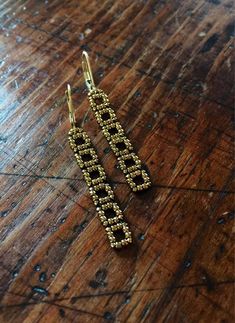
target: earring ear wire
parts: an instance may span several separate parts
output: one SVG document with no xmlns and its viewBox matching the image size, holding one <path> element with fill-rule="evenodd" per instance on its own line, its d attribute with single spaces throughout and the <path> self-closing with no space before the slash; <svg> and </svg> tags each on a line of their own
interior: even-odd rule
<svg viewBox="0 0 235 323">
<path fill-rule="evenodd" d="M 67 84 L 67 90 L 65 92 L 67 100 L 67 102 L 69 110 L 69 117 L 70 123 L 72 128 L 75 129 L 76 125 L 76 121 L 75 116 L 73 104 L 71 92 L 71 88 L 70 84 Z"/>
<path fill-rule="evenodd" d="M 82 66 L 85 80 L 86 86 L 87 86 L 89 91 L 90 91 L 96 88 L 95 85 L 92 72 L 88 53 L 85 51 L 83 51 L 82 54 Z"/>
</svg>

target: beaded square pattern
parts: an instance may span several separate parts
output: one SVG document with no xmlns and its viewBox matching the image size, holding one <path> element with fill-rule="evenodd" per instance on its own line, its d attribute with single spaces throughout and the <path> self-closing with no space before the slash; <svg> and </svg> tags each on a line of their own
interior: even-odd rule
<svg viewBox="0 0 235 323">
<path fill-rule="evenodd" d="M 108 141 L 111 148 L 115 155 L 117 156 L 120 169 L 122 170 L 126 177 L 127 182 L 132 190 L 136 192 L 144 190 L 151 186 L 151 182 L 148 174 L 143 168 L 142 164 L 138 156 L 134 153 L 133 148 L 130 142 L 127 138 L 121 125 L 118 121 L 116 115 L 114 111 L 110 106 L 109 98 L 104 92 L 103 90 L 95 88 L 88 93 L 88 99 L 91 107 L 95 114 L 97 121 L 101 127 L 103 133 Z"/>
<path fill-rule="evenodd" d="M 132 241 L 131 233 L 128 225 L 125 221 L 121 210 L 115 200 L 113 191 L 111 187 L 107 182 L 105 172 L 103 168 L 99 163 L 98 157 L 96 152 L 92 145 L 91 141 L 82 128 L 77 127 L 70 129 L 68 137 L 70 146 L 74 153 L 78 164 L 82 171 L 82 173 L 87 184 L 93 201 L 96 207 L 97 212 L 102 224 L 105 228 L 106 233 L 110 242 L 111 247 L 116 248 L 120 248 L 131 243 Z M 101 98 L 98 94 L 95 98 Z M 106 101 L 102 104 L 106 107 Z"/>
</svg>

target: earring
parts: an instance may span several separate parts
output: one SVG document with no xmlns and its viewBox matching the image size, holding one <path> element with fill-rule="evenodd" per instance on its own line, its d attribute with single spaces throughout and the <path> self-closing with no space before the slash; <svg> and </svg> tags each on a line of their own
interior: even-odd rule
<svg viewBox="0 0 235 323">
<path fill-rule="evenodd" d="M 100 164 L 95 150 L 89 137 L 82 127 L 77 127 L 76 124 L 74 111 L 71 94 L 71 88 L 69 84 L 66 92 L 67 101 L 69 109 L 69 117 L 71 125 L 71 128 L 68 135 L 69 144 L 74 153 L 77 163 L 81 170 L 88 187 L 100 219 L 106 231 L 112 248 L 120 248 L 132 242 L 131 233 L 127 224 L 123 218 L 123 214 L 118 205 L 114 199 L 114 194 L 110 186 L 107 181 L 104 169 Z"/>
<path fill-rule="evenodd" d="M 142 164 L 138 156 L 133 151 L 132 143 L 127 138 L 121 125 L 118 121 L 115 112 L 110 106 L 109 98 L 104 92 L 104 91 L 95 87 L 94 81 L 89 60 L 89 57 L 86 51 L 83 51 L 82 56 L 82 65 L 84 74 L 85 82 L 89 91 L 88 96 L 90 106 L 94 113 L 97 121 L 101 127 L 102 131 L 115 155 L 116 155 L 120 169 L 122 170 L 131 189 L 135 192 L 144 190 L 151 186 L 150 178 L 145 170 L 143 169 Z"/>
</svg>

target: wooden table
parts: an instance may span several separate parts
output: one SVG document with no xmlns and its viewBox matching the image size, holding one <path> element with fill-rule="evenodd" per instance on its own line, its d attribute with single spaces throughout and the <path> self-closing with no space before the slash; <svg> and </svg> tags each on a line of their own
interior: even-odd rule
<svg viewBox="0 0 235 323">
<path fill-rule="evenodd" d="M 5 0 L 0 3 L 1 23 L 0 45 L 1 153 L 1 216 L 0 220 L 1 252 L 1 322 L 135 322 L 234 322 L 234 253 L 232 240 L 234 217 L 234 189 L 232 181 L 233 155 L 233 87 L 234 59 L 233 55 L 234 17 L 232 0 L 202 0 L 136 1 L 130 0 L 84 1 L 21 1 Z M 93 114 L 89 113 L 84 127 L 91 137 L 134 235 L 133 245 L 118 252 L 111 249 L 67 140 L 67 134 L 70 127 L 64 92 L 68 81 L 73 87 L 77 118 L 82 120 L 89 107 L 81 66 L 81 51 L 89 51 L 96 84 L 108 94 L 120 121 L 139 155 L 149 170 L 153 184 L 150 190 L 140 195 L 133 194 L 117 166 L 117 162 L 98 126 Z"/>
</svg>

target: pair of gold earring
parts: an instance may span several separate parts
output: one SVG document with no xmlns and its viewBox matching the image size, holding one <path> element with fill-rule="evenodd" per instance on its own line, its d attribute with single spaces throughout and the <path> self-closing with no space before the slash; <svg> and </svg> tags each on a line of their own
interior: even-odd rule
<svg viewBox="0 0 235 323">
<path fill-rule="evenodd" d="M 112 248 L 120 248 L 132 242 L 131 232 L 128 225 L 123 218 L 123 214 L 115 200 L 113 191 L 107 180 L 104 169 L 99 162 L 97 154 L 88 135 L 82 128 L 77 126 L 74 111 L 71 94 L 71 88 L 69 84 L 66 93 L 69 110 L 69 117 L 71 125 L 68 138 L 70 146 L 74 153 L 78 164 L 82 172 L 101 221 L 104 226 Z M 147 189 L 151 184 L 148 174 L 143 168 L 139 157 L 133 152 L 133 148 L 130 142 L 127 138 L 121 125 L 118 121 L 114 110 L 110 107 L 110 103 L 108 97 L 103 90 L 96 88 L 93 77 L 87 52 L 83 51 L 82 56 L 82 65 L 84 74 L 85 82 L 89 91 L 88 98 L 90 106 L 94 113 L 97 121 L 101 127 L 103 133 L 117 158 L 120 169 L 122 170 L 131 189 L 135 192 L 141 191 Z"/>
</svg>

